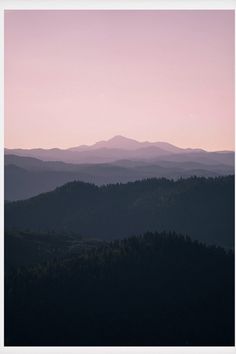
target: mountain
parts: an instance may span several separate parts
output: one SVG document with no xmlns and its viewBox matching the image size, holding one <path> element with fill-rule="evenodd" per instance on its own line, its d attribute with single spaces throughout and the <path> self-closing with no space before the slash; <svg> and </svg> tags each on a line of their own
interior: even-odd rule
<svg viewBox="0 0 236 354">
<path fill-rule="evenodd" d="M 207 161 L 211 163 L 230 163 L 232 167 L 234 163 L 234 152 L 209 152 L 199 149 L 182 149 L 165 142 L 158 142 L 154 143 L 146 142 L 139 142 L 133 139 L 129 139 L 121 136 L 116 136 L 107 141 L 102 141 L 90 146 L 81 146 L 64 150 L 56 148 L 52 149 L 5 149 L 5 154 L 7 155 L 11 154 L 36 158 L 48 161 L 61 161 L 69 163 L 78 163 L 82 164 L 89 163 L 109 163 L 124 159 L 135 160 L 147 160 L 154 159 L 161 160 L 166 159 L 176 161 L 194 161 L 203 163 Z"/>
<path fill-rule="evenodd" d="M 150 179 L 131 183 L 110 185 L 98 187 L 92 184 L 80 182 L 72 182 L 54 190 L 24 201 L 13 202 L 5 204 L 5 224 L 6 230 L 27 230 L 37 231 L 76 232 L 86 237 L 92 237 L 100 239 L 114 239 L 148 231 L 174 230 L 181 233 L 189 235 L 195 239 L 228 247 L 233 247 L 234 241 L 234 176 L 213 178 L 195 178 L 181 179 L 176 181 L 164 179 Z"/>
<path fill-rule="evenodd" d="M 124 137 L 120 135 L 118 135 L 106 141 L 101 141 L 94 144 L 90 146 L 87 145 L 70 148 L 70 150 L 75 151 L 94 150 L 103 148 L 112 149 L 134 150 L 137 150 L 143 148 L 152 147 L 156 147 L 160 149 L 161 150 L 168 152 L 180 152 L 185 150 L 168 143 L 160 142 L 152 143 L 147 141 L 143 142 L 139 142 L 136 140 Z"/>
<path fill-rule="evenodd" d="M 108 164 L 70 164 L 58 161 L 44 161 L 30 157 L 23 157 L 15 155 L 5 155 L 5 182 L 4 187 L 5 195 L 5 199 L 10 201 L 29 198 L 36 195 L 44 192 L 48 192 L 68 182 L 78 180 L 85 182 L 89 182 L 98 185 L 129 182 L 146 178 L 163 177 L 176 179 L 181 177 L 200 176 L 211 177 L 225 175 L 234 173 L 234 169 L 228 165 L 218 164 L 205 164 L 193 162 L 151 161 L 143 161 L 121 160 Z"/>
</svg>

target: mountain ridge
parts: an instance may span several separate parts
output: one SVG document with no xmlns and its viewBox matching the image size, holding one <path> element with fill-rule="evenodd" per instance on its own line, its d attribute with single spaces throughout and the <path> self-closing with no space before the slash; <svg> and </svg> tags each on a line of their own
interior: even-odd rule
<svg viewBox="0 0 236 354">
<path fill-rule="evenodd" d="M 233 164 L 234 158 L 233 159 L 234 152 L 211 152 L 201 149 L 190 149 L 192 148 L 183 149 L 166 142 L 138 142 L 137 140 L 126 138 L 122 136 L 116 136 L 106 141 L 101 141 L 89 146 L 90 145 L 83 145 L 66 149 L 53 148 L 49 149 L 38 148 L 36 149 L 4 149 L 5 155 L 14 154 L 20 156 L 25 156 L 37 158 L 46 161 L 60 161 L 70 163 L 89 163 L 93 164 L 100 163 L 110 163 L 115 161 L 124 159 L 137 160 L 146 160 L 155 158 L 159 159 L 165 157 L 169 159 L 188 159 L 197 158 L 200 163 L 199 159 L 204 159 L 217 154 L 222 163 L 223 159 L 230 155 L 232 156 L 231 160 L 231 164 Z"/>
<path fill-rule="evenodd" d="M 77 232 L 87 237 L 93 237 L 103 239 L 114 239 L 120 237 L 127 237 L 132 234 L 150 231 L 174 230 L 180 233 L 187 234 L 194 238 L 204 242 L 217 244 L 229 247 L 233 247 L 234 233 L 234 175 L 225 177 L 209 178 L 192 177 L 175 181 L 162 178 L 158 179 L 154 178 L 133 182 L 113 184 L 99 187 L 94 184 L 74 181 L 57 188 L 53 192 L 44 193 L 32 198 L 22 201 L 10 202 L 5 205 L 5 224 L 6 230 L 11 229 L 39 231 L 64 231 Z"/>
<path fill-rule="evenodd" d="M 132 149 L 137 149 L 143 147 L 154 146 L 161 147 L 167 151 L 171 152 L 176 151 L 176 152 L 185 151 L 196 151 L 201 152 L 199 151 L 214 152 L 233 152 L 233 150 L 217 150 L 209 151 L 205 149 L 199 148 L 189 148 L 191 147 L 185 148 L 179 147 L 171 143 L 163 141 L 149 142 L 151 141 L 139 141 L 132 138 L 128 138 L 122 135 L 116 135 L 109 139 L 98 141 L 93 144 L 84 144 L 72 147 L 66 148 L 58 148 L 60 147 L 49 148 L 5 148 L 5 151 L 11 151 L 15 150 L 22 151 L 28 151 L 32 150 L 37 151 L 37 150 L 50 151 L 56 150 L 63 151 L 72 151 L 76 150 L 77 151 L 81 150 L 82 151 L 100 148 L 101 147 L 109 147 L 107 148 L 114 147 L 125 150 Z"/>
<path fill-rule="evenodd" d="M 43 192 L 48 192 L 61 185 L 74 180 L 79 180 L 85 182 L 95 183 L 97 185 L 102 185 L 116 183 L 120 182 L 125 183 L 146 178 L 163 177 L 172 179 L 185 178 L 195 175 L 208 177 L 221 176 L 234 173 L 233 167 L 229 165 L 215 162 L 214 164 L 183 161 L 177 162 L 160 160 L 158 161 L 152 160 L 145 161 L 125 160 L 117 160 L 116 162 L 95 164 L 75 164 L 58 161 L 45 161 L 31 157 L 12 155 L 5 155 L 4 163 L 5 179 L 4 189 L 5 193 L 5 199 L 10 201 L 13 200 L 25 199 L 34 196 Z"/>
</svg>

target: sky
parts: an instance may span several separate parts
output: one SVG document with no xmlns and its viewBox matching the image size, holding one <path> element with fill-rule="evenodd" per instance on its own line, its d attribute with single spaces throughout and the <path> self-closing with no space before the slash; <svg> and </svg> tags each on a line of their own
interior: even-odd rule
<svg viewBox="0 0 236 354">
<path fill-rule="evenodd" d="M 199 147 L 209 150 L 234 150 L 234 12 L 230 10 L 168 10 L 164 11 L 70 10 L 7 10 L 5 14 L 5 67 L 4 72 L 5 146 L 9 148 L 50 148 L 54 147 L 67 148 L 108 139 L 115 135 L 122 135 L 141 141 L 166 141 L 181 147 Z"/>
</svg>

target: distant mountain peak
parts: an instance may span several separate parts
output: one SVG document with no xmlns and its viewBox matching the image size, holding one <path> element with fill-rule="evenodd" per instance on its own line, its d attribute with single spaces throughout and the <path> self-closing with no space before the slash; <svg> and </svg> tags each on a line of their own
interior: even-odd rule
<svg viewBox="0 0 236 354">
<path fill-rule="evenodd" d="M 90 146 L 90 149 L 105 148 L 121 149 L 134 150 L 139 148 L 143 143 L 141 143 L 133 139 L 125 137 L 121 135 L 115 135 L 110 139 L 97 142 L 94 145 Z"/>
<path fill-rule="evenodd" d="M 139 141 L 135 139 L 123 136 L 124 135 L 118 134 L 109 139 L 98 141 L 94 144 L 90 145 L 83 145 L 68 149 L 70 150 L 77 151 L 81 151 L 90 150 L 88 151 L 99 149 L 117 149 L 131 151 L 138 150 L 144 148 L 154 147 L 157 149 L 170 153 L 180 153 L 189 149 L 183 149 L 176 146 L 167 142 L 158 141 L 154 142 L 146 141 Z"/>
<path fill-rule="evenodd" d="M 134 139 L 130 138 L 120 135 L 116 135 L 114 136 L 110 139 L 106 141 L 108 142 L 117 141 L 122 141 L 120 142 L 125 141 L 132 141 L 138 143 L 138 141 Z"/>
</svg>

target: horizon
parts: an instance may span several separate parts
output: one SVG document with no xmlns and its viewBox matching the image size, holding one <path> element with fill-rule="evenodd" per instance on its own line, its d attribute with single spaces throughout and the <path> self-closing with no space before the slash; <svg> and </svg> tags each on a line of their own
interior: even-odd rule
<svg viewBox="0 0 236 354">
<path fill-rule="evenodd" d="M 92 10 L 60 10 L 6 10 L 5 15 L 5 103 L 5 144 L 8 149 L 20 148 L 25 149 L 39 148 L 48 149 L 54 148 L 67 149 L 80 145 L 90 145 L 102 140 L 107 140 L 116 135 L 130 136 L 137 141 L 168 142 L 181 148 L 199 148 L 209 151 L 235 151 L 234 134 L 234 10 L 150 10 L 146 11 Z"/>
<path fill-rule="evenodd" d="M 4 149 L 11 150 L 34 150 L 38 149 L 47 150 L 53 149 L 64 150 L 69 150 L 75 148 L 84 146 L 89 147 L 96 145 L 98 143 L 105 142 L 109 142 L 113 140 L 118 138 L 122 140 L 133 141 L 141 144 L 142 143 L 151 143 L 149 144 L 160 143 L 169 144 L 178 148 L 189 149 L 196 149 L 203 150 L 209 152 L 216 152 L 214 151 L 221 152 L 235 152 L 235 149 L 229 150 L 224 149 L 218 150 L 206 150 L 200 147 L 194 148 L 190 147 L 184 148 L 180 146 L 175 145 L 170 142 L 166 141 L 158 141 L 160 140 L 150 141 L 146 140 L 140 141 L 131 137 L 124 136 L 119 134 L 117 134 L 106 140 L 101 140 L 93 142 L 95 143 L 89 144 L 79 144 L 75 146 L 71 146 L 67 148 L 63 148 L 56 146 L 49 148 L 37 147 L 25 148 L 19 147 L 15 147 L 11 148 L 4 146 Z"/>
</svg>

